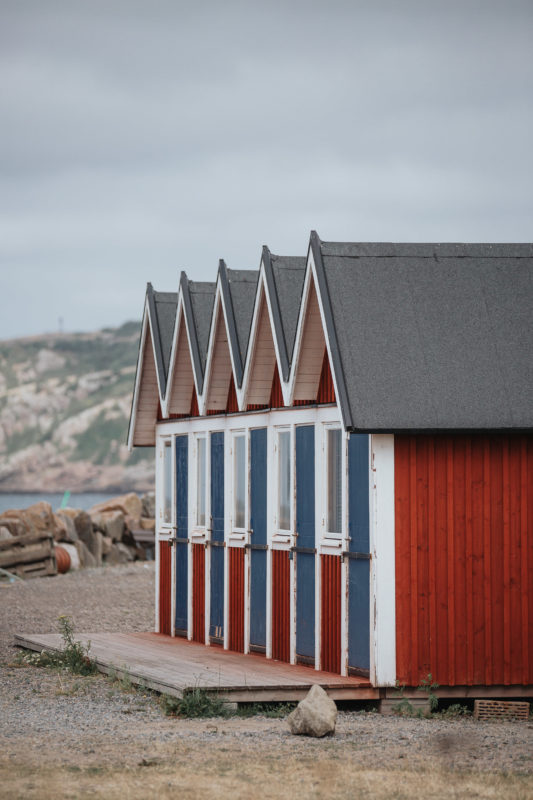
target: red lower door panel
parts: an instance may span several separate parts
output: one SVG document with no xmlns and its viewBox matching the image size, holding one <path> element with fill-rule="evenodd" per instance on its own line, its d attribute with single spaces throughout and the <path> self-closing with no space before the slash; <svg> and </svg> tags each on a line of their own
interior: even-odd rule
<svg viewBox="0 0 533 800">
<path fill-rule="evenodd" d="M 332 555 L 321 555 L 321 668 L 325 671 L 340 673 L 341 657 L 341 557 Z"/>
<path fill-rule="evenodd" d="M 231 651 L 244 652 L 244 587 L 245 565 L 245 551 L 243 548 L 231 547 L 229 549 L 229 647 Z"/>
<path fill-rule="evenodd" d="M 279 660 L 289 662 L 290 658 L 290 567 L 289 552 L 282 550 L 272 550 L 272 657 Z"/>
<path fill-rule="evenodd" d="M 167 635 L 171 635 L 171 546 L 167 541 L 161 541 L 159 549 L 159 632 Z"/>
<path fill-rule="evenodd" d="M 193 640 L 201 643 L 205 643 L 205 546 L 201 544 L 192 545 L 193 567 Z"/>
</svg>

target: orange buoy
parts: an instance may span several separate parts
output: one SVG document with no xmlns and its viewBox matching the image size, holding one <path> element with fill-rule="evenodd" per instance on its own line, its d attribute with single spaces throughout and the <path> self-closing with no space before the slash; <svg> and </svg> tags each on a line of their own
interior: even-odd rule
<svg viewBox="0 0 533 800">
<path fill-rule="evenodd" d="M 69 554 L 66 549 L 56 544 L 55 549 L 55 553 L 58 573 L 63 574 L 67 572 L 70 568 L 71 564 L 71 559 Z"/>
</svg>

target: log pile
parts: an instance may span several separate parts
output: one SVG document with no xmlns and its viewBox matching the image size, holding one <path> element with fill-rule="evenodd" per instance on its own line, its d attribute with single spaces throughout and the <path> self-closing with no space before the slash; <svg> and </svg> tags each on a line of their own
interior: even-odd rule
<svg viewBox="0 0 533 800">
<path fill-rule="evenodd" d="M 3 539 L 0 543 L 0 568 L 16 575 L 21 578 L 31 578 L 58 574 L 54 549 L 54 540 L 51 533 L 39 532 Z"/>
<path fill-rule="evenodd" d="M 153 558 L 155 534 L 155 514 L 153 493 L 140 497 L 134 493 L 129 493 L 101 503 L 86 511 L 72 508 L 59 509 L 55 513 L 49 503 L 40 502 L 23 510 L 13 509 L 0 514 L 0 568 L 23 577 L 56 574 L 57 570 L 55 547 L 57 542 L 69 553 L 71 568 L 96 567 L 106 564 L 112 565 Z"/>
</svg>

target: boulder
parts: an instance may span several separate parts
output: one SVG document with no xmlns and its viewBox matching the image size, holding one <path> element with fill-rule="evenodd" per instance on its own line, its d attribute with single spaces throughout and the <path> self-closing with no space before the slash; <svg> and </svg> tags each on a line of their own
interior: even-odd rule
<svg viewBox="0 0 533 800">
<path fill-rule="evenodd" d="M 110 552 L 113 545 L 113 542 L 111 538 L 104 535 L 102 535 L 102 556 L 105 558 Z"/>
<path fill-rule="evenodd" d="M 141 524 L 141 518 L 130 515 L 125 516 L 125 523 L 127 531 L 137 531 L 142 529 Z"/>
<path fill-rule="evenodd" d="M 65 513 L 68 509 L 60 509 L 55 512 L 56 519 L 64 526 L 65 532 L 61 541 L 65 541 L 73 543 L 79 539 L 74 521 L 74 520 L 69 514 Z"/>
<path fill-rule="evenodd" d="M 101 512 L 103 527 L 103 533 L 114 541 L 121 541 L 125 527 L 125 521 L 124 514 L 119 510 L 115 510 L 113 511 L 109 511 Z"/>
<path fill-rule="evenodd" d="M 26 508 L 22 513 L 24 519 L 28 521 L 28 524 L 33 526 L 36 531 L 48 531 L 53 532 L 54 526 L 53 512 L 50 504 L 44 501 L 40 501 Z"/>
<path fill-rule="evenodd" d="M 138 495 L 132 492 L 103 502 L 94 506 L 90 512 L 105 511 L 120 511 L 125 515 L 130 515 L 134 517 L 140 518 L 143 512 L 142 503 Z"/>
<path fill-rule="evenodd" d="M 150 492 L 145 494 L 141 497 L 142 507 L 142 516 L 149 518 L 155 518 L 155 492 Z"/>
<path fill-rule="evenodd" d="M 23 513 L 12 510 L 1 515 L 0 515 L 0 525 L 7 529 L 13 537 L 22 536 L 28 533 L 28 530 L 21 516 L 17 515 Z"/>
<path fill-rule="evenodd" d="M 113 565 L 124 564 L 131 560 L 126 554 L 120 549 L 118 549 L 122 546 L 120 542 L 117 544 L 112 544 L 109 553 L 105 557 L 105 563 L 109 565 Z"/>
<path fill-rule="evenodd" d="M 89 548 L 93 556 L 95 557 L 97 566 L 102 566 L 103 556 L 103 541 L 104 535 L 99 531 L 93 531 L 92 548 L 93 549 Z"/>
<path fill-rule="evenodd" d="M 13 538 L 12 534 L 11 533 L 8 528 L 2 525 L 0 525 L 0 541 L 4 541 Z"/>
<path fill-rule="evenodd" d="M 54 528 L 54 539 L 58 542 L 62 542 L 66 540 L 68 535 L 67 523 L 66 520 L 72 525 L 72 521 L 67 517 L 56 515 L 58 514 L 53 514 Z"/>
<path fill-rule="evenodd" d="M 89 550 L 83 541 L 79 540 L 74 543 L 79 557 L 80 566 L 84 568 L 92 567 L 96 567 L 97 563 L 95 558 Z"/>
<path fill-rule="evenodd" d="M 115 545 L 119 552 L 123 554 L 127 561 L 133 561 L 135 558 L 134 550 L 123 543 L 121 541 Z"/>
<path fill-rule="evenodd" d="M 85 542 L 86 544 L 90 541 L 93 534 L 93 528 L 91 518 L 88 513 L 80 509 L 65 508 L 61 510 L 64 515 L 68 516 L 73 520 L 78 538 Z"/>
<path fill-rule="evenodd" d="M 141 517 L 140 522 L 140 527 L 144 530 L 155 532 L 155 519 L 153 518 Z"/>
<path fill-rule="evenodd" d="M 315 684 L 293 712 L 288 716 L 287 720 L 292 734 L 319 737 L 334 733 L 337 715 L 336 703 L 331 699 L 320 685 Z"/>
</svg>

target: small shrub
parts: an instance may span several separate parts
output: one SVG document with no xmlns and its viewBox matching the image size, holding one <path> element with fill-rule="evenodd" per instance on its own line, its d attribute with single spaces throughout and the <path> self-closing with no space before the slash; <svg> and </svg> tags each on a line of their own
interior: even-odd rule
<svg viewBox="0 0 533 800">
<path fill-rule="evenodd" d="M 471 716 L 472 712 L 467 706 L 459 703 L 451 704 L 451 705 L 439 712 L 439 716 L 452 719 L 459 718 L 465 716 Z"/>
<path fill-rule="evenodd" d="M 39 653 L 35 652 L 20 654 L 17 659 L 19 664 L 38 667 L 46 667 L 67 670 L 75 674 L 86 676 L 97 673 L 96 662 L 89 657 L 90 643 L 86 645 L 74 640 L 74 627 L 72 621 L 68 616 L 63 615 L 58 618 L 60 631 L 63 641 L 63 650 L 57 653 L 44 650 Z"/>
<path fill-rule="evenodd" d="M 205 689 L 196 688 L 186 693 L 182 698 L 178 698 L 165 694 L 161 695 L 160 702 L 163 711 L 166 716 L 176 716 L 190 718 L 194 718 L 224 716 L 228 715 L 224 702 L 220 698 L 209 693 Z"/>
<path fill-rule="evenodd" d="M 438 697 L 434 693 L 435 690 L 439 688 L 439 684 L 433 681 L 432 674 L 428 673 L 427 677 L 420 682 L 418 689 L 427 692 L 430 708 L 430 712 L 435 712 L 438 707 Z"/>
</svg>

